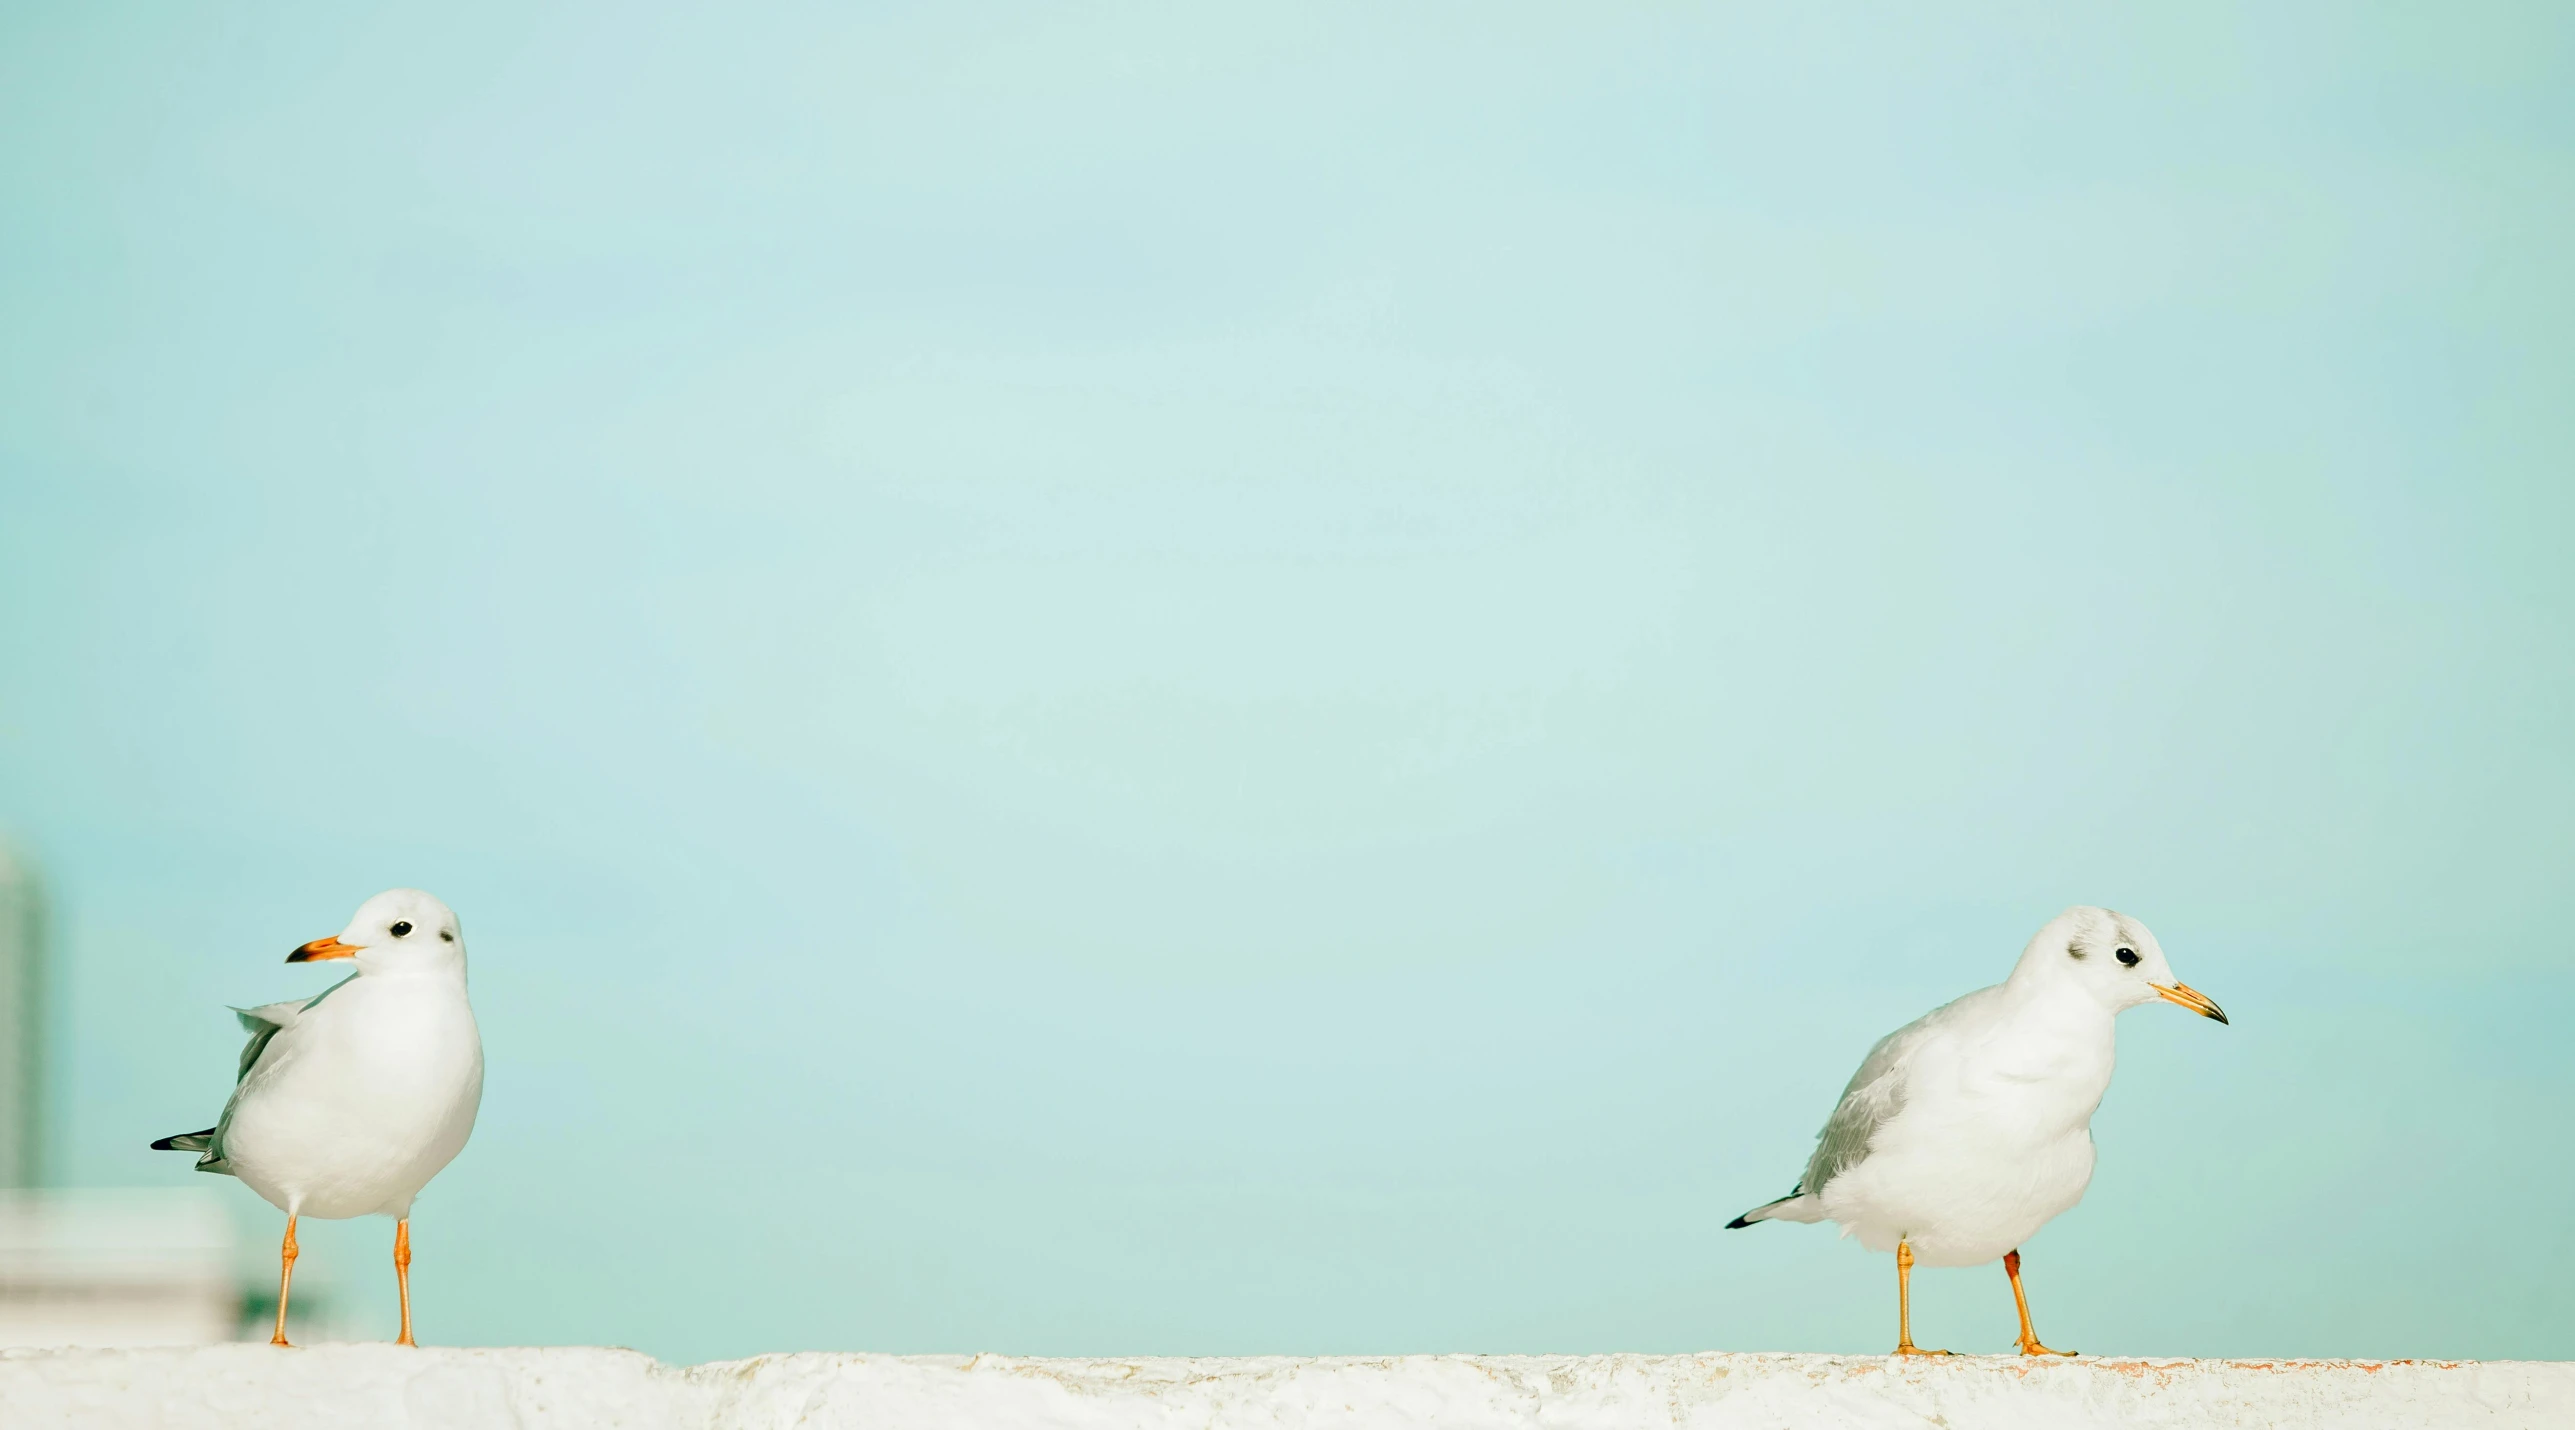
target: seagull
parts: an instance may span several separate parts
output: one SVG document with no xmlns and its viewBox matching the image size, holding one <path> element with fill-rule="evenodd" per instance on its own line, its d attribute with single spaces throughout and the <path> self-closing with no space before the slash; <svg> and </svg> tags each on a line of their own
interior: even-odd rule
<svg viewBox="0 0 2575 1430">
<path fill-rule="evenodd" d="M 1895 1252 L 1899 1293 L 1899 1355 L 1946 1355 L 1914 1346 L 1909 1327 L 1909 1274 L 1914 1265 L 1969 1267 L 2001 1257 L 2016 1300 L 2022 1355 L 2066 1355 L 2042 1345 L 2033 1330 L 2020 1272 L 2019 1244 L 2082 1198 L 2095 1167 L 2089 1123 L 2113 1075 L 2115 1015 L 2159 998 L 2226 1024 L 2219 1005 L 2174 977 L 2155 937 L 2137 920 L 2102 907 L 2078 906 L 2061 913 L 2030 940 L 2008 979 L 1942 1006 L 1877 1042 L 1845 1089 L 1792 1193 L 1728 1222 L 1730 1230 L 1769 1220 L 1835 1222 L 1871 1250 Z"/>
<path fill-rule="evenodd" d="M 338 1219 L 374 1214 L 397 1218 L 394 1253 L 401 1303 L 400 1345 L 414 1345 L 408 1284 L 410 1211 L 417 1194 L 467 1143 L 479 1108 L 483 1068 L 480 1037 L 467 997 L 465 948 L 456 916 L 437 898 L 416 889 L 393 889 L 366 900 L 340 934 L 303 944 L 288 955 L 287 963 L 351 959 L 357 971 L 317 996 L 234 1010 L 250 1036 L 239 1060 L 236 1087 L 215 1127 L 154 1141 L 153 1149 L 201 1153 L 196 1170 L 235 1176 L 287 1214 L 273 1345 L 284 1345 L 299 1215 Z"/>
</svg>

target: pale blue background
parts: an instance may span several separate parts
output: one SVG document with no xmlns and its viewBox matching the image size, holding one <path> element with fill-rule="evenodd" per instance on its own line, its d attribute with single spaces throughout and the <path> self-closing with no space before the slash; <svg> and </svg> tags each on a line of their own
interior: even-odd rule
<svg viewBox="0 0 2575 1430">
<path fill-rule="evenodd" d="M 1884 1348 L 1893 1333 L 1889 1265 L 1810 1227 L 1718 1228 L 1789 1185 L 1842 1078 L 1880 1032 L 2005 970 L 2032 928 L 2070 901 L 2137 913 L 2235 1027 L 2156 1007 L 2129 1016 L 2093 1194 L 2028 1250 L 2047 1338 L 2094 1352 L 2575 1357 L 2569 855 L 2574 855 L 2575 23 L 2564 6 L 1991 8 L 1421 7 L 624 7 L 18 4 L 0 27 L 0 819 L 47 861 L 64 909 L 59 1164 L 73 1183 L 184 1185 L 186 1162 L 142 1148 L 219 1107 L 238 1037 L 224 1009 L 325 983 L 278 960 L 387 884 L 428 886 L 463 911 L 493 1074 L 479 1135 L 420 1211 L 420 1310 L 432 1340 L 625 1342 L 677 1359 L 810 1347 L 1092 1352 Z M 1997 1351 L 2012 1331 L 1999 1271 L 1927 1276 L 1924 1340 Z M 322 1261 L 390 1327 L 382 1225 L 321 1238 Z"/>
</svg>

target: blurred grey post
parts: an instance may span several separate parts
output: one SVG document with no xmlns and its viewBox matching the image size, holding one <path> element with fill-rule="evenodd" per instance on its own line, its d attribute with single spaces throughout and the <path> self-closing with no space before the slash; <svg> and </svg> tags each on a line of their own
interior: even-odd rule
<svg viewBox="0 0 2575 1430">
<path fill-rule="evenodd" d="M 44 1065 L 45 913 L 40 879 L 25 856 L 0 839 L 0 1188 L 36 1187 L 41 1181 L 43 1070 Z"/>
<path fill-rule="evenodd" d="M 224 1206 L 213 1188 L 194 1186 L 128 1188 L 38 1189 L 42 1179 L 47 911 L 41 878 L 25 854 L 0 841 L 0 1346 L 189 1344 L 228 1339 L 241 1327 L 246 1299 L 235 1265 L 235 1238 Z"/>
</svg>

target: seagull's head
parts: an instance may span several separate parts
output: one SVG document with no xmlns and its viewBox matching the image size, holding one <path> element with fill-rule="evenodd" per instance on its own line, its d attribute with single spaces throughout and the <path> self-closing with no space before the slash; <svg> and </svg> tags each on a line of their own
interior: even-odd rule
<svg viewBox="0 0 2575 1430">
<path fill-rule="evenodd" d="M 352 958 L 362 973 L 399 973 L 462 970 L 466 953 L 456 915 L 436 897 L 416 889 L 391 889 L 366 900 L 340 934 L 301 945 L 288 955 L 288 963 Z"/>
<path fill-rule="evenodd" d="M 2040 930 L 2026 947 L 2013 978 L 2078 989 L 2098 1000 L 2112 1012 L 2159 1000 L 2171 1002 L 2224 1024 L 2228 1021 L 2216 1002 L 2176 979 L 2154 935 L 2138 920 L 2104 907 L 2078 906 L 2065 911 Z"/>
</svg>

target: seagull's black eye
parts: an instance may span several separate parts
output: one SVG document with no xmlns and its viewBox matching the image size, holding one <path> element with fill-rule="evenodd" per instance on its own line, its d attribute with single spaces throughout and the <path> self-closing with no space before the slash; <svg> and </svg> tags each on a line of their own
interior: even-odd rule
<svg viewBox="0 0 2575 1430">
<path fill-rule="evenodd" d="M 409 921 L 397 921 L 390 926 L 389 931 L 394 937 L 399 938 L 407 936 L 412 930 L 413 926 Z"/>
<path fill-rule="evenodd" d="M 442 941 L 454 942 L 454 935 L 452 931 L 442 930 L 439 936 Z"/>
<path fill-rule="evenodd" d="M 2133 948 L 2122 947 L 2116 950 L 2115 956 L 2122 965 L 2133 967 L 2139 963 L 2140 957 Z"/>
</svg>

